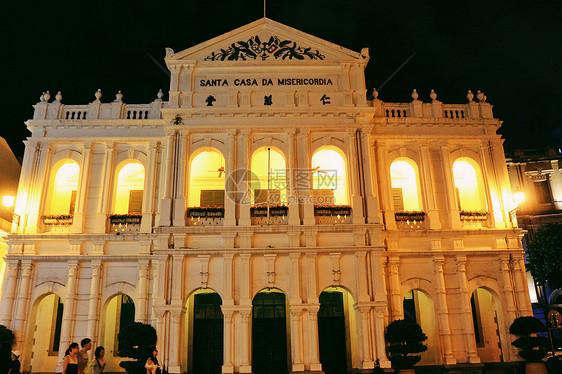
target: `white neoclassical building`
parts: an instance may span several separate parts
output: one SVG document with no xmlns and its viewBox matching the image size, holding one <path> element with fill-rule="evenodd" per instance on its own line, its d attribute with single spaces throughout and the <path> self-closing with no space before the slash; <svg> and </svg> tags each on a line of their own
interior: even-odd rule
<svg viewBox="0 0 562 374">
<path fill-rule="evenodd" d="M 27 126 L 32 134 L 27 140 L 15 212 L 20 216 L 10 235 L 1 302 L 0 322 L 16 332 L 26 371 L 51 373 L 59 369 L 67 344 L 87 336 L 106 349 L 110 364 L 106 372 L 120 371 L 116 336 L 122 327 L 133 321 L 151 323 L 157 330 L 160 359 L 170 373 L 206 373 L 371 372 L 375 366 L 391 367 L 385 353 L 384 326 L 398 318 L 416 319 L 430 339 L 420 365 L 475 364 L 519 360 L 506 330 L 516 316 L 531 315 L 520 238 L 499 129 L 500 125 L 483 93 L 469 93 L 465 104 L 443 104 L 432 91 L 429 102 L 421 102 L 414 90 L 411 103 L 383 103 L 375 92 L 369 101 L 363 72 L 369 60 L 368 48 L 357 53 L 265 18 L 178 53 L 168 48 L 165 60 L 171 74 L 168 101 L 162 93 L 150 104 L 124 104 L 121 93 L 103 102 L 99 89 L 93 102 L 83 105 L 63 105 L 61 95 L 43 94 Z"/>
</svg>

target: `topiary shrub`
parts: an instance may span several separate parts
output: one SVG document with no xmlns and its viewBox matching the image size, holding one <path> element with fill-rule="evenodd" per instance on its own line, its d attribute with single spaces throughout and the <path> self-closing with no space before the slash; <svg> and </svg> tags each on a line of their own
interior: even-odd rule
<svg viewBox="0 0 562 374">
<path fill-rule="evenodd" d="M 119 365 L 123 368 L 130 374 L 146 374 L 145 364 L 152 351 L 157 341 L 157 335 L 155 330 L 151 325 L 138 322 L 135 322 L 123 328 L 118 335 L 119 353 L 120 357 L 128 357 L 134 359 L 130 361 L 122 361 Z"/>
<path fill-rule="evenodd" d="M 5 326 L 0 324 L 0 374 L 8 373 L 8 371 L 11 367 L 11 353 L 12 347 L 14 343 L 15 337 L 12 331 Z"/>
<path fill-rule="evenodd" d="M 538 318 L 527 316 L 529 317 L 519 317 L 514 320 L 509 329 L 510 334 L 518 336 L 518 338 L 511 343 L 520 350 L 519 354 L 526 362 L 541 362 L 548 352 L 549 340 L 544 337 L 531 336 L 531 334 L 535 334 L 541 332 L 548 332 L 546 327 Z"/>
<path fill-rule="evenodd" d="M 385 338 L 387 346 L 387 352 L 393 368 L 397 370 L 406 369 L 410 369 L 421 359 L 421 355 L 414 355 L 423 352 L 427 350 L 427 346 L 423 342 L 429 338 L 423 332 L 420 326 L 415 322 L 408 319 L 394 320 L 386 327 Z"/>
</svg>

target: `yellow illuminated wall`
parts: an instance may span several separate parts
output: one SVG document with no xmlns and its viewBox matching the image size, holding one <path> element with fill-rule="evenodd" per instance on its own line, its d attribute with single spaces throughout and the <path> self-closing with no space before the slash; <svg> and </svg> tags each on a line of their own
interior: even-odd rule
<svg viewBox="0 0 562 374">
<path fill-rule="evenodd" d="M 69 159 L 62 161 L 56 173 L 52 186 L 50 199 L 48 199 L 45 211 L 46 214 L 59 215 L 73 213 L 74 207 L 71 207 L 71 202 L 75 205 L 75 200 L 76 192 L 72 192 L 78 190 L 78 185 L 80 170 L 79 165 L 75 162 Z"/>
<path fill-rule="evenodd" d="M 334 204 L 343 205 L 349 204 L 347 185 L 346 164 L 342 152 L 337 147 L 329 146 L 324 146 L 317 150 L 312 157 L 312 188 L 316 190 L 325 189 L 329 189 L 333 190 L 334 198 Z"/>
<path fill-rule="evenodd" d="M 285 160 L 281 152 L 271 147 L 262 147 L 257 150 L 254 153 L 251 160 L 251 169 L 258 181 L 251 180 L 251 184 L 252 190 L 258 189 L 265 190 L 279 190 L 280 194 L 279 202 L 284 203 L 287 201 L 286 196 L 286 167 Z M 252 193 L 252 203 L 254 203 L 254 193 Z"/>
<path fill-rule="evenodd" d="M 210 149 L 197 154 L 192 160 L 190 168 L 190 178 L 188 198 L 188 206 L 200 206 L 200 196 L 202 190 L 225 190 L 225 160 L 221 153 L 215 149 Z"/>
<path fill-rule="evenodd" d="M 139 163 L 127 162 L 120 169 L 118 173 L 116 191 L 115 195 L 113 212 L 116 214 L 125 214 L 129 213 L 129 202 L 132 189 L 133 190 L 144 190 L 144 185 L 145 171 L 143 165 Z M 138 214 L 142 212 L 134 212 Z"/>
<path fill-rule="evenodd" d="M 471 159 L 465 158 L 460 158 L 453 163 L 453 172 L 454 182 L 460 207 L 458 207 L 462 210 L 472 211 L 485 210 L 484 200 L 482 195 L 483 189 L 479 187 L 480 179 L 478 176 L 477 167 Z"/>
<path fill-rule="evenodd" d="M 397 160 L 392 163 L 390 168 L 391 180 L 391 185 L 392 189 L 401 189 L 402 193 L 403 209 L 406 211 L 421 211 L 419 201 L 419 192 L 417 180 L 417 172 L 413 165 L 413 162 L 404 160 Z"/>
</svg>

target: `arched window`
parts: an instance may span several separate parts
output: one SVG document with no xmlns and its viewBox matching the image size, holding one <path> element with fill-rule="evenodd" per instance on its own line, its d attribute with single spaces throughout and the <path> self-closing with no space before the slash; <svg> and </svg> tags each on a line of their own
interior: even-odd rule
<svg viewBox="0 0 562 374">
<path fill-rule="evenodd" d="M 392 194 L 394 206 L 394 211 L 420 211 L 419 193 L 417 173 L 417 169 L 412 161 L 400 160 L 396 160 L 390 165 L 391 182 Z"/>
<path fill-rule="evenodd" d="M 103 335 L 101 341 L 106 351 L 106 356 L 118 356 L 119 349 L 117 336 L 122 330 L 124 328 L 135 321 L 135 304 L 131 297 L 125 294 L 120 293 L 112 297 L 105 306 L 104 311 L 102 330 Z M 115 368 L 118 368 L 118 364 L 115 362 Z"/>
<path fill-rule="evenodd" d="M 224 206 L 225 192 L 225 161 L 223 156 L 217 149 L 209 149 L 199 153 L 192 159 L 190 167 L 190 177 L 188 201 L 188 206 L 192 207 L 197 206 Z"/>
<path fill-rule="evenodd" d="M 73 214 L 75 209 L 80 171 L 79 165 L 75 162 L 69 159 L 66 159 L 60 163 L 53 180 L 52 179 L 50 197 L 47 202 L 45 212 L 52 215 L 60 215 Z"/>
<path fill-rule="evenodd" d="M 287 199 L 286 186 L 286 165 L 284 155 L 278 150 L 271 147 L 261 147 L 254 152 L 251 161 L 252 181 L 251 179 L 252 197 L 252 204 L 265 204 L 263 203 L 273 204 L 286 203 Z"/>
<path fill-rule="evenodd" d="M 453 165 L 453 174 L 456 196 L 459 210 L 474 211 L 486 210 L 484 201 L 483 190 L 480 186 L 481 179 L 479 175 L 479 170 L 477 164 L 472 160 L 468 158 L 458 158 Z"/>
<path fill-rule="evenodd" d="M 328 204 L 345 205 L 349 204 L 346 168 L 346 163 L 341 150 L 333 146 L 324 146 L 319 149 L 313 154 L 311 162 L 312 174 L 312 190 L 313 196 L 316 196 L 318 204 Z"/>
<path fill-rule="evenodd" d="M 121 167 L 117 175 L 117 180 L 113 212 L 116 214 L 121 214 L 142 213 L 142 205 L 144 184 L 145 174 L 145 170 L 142 164 L 134 162 L 128 162 Z"/>
</svg>

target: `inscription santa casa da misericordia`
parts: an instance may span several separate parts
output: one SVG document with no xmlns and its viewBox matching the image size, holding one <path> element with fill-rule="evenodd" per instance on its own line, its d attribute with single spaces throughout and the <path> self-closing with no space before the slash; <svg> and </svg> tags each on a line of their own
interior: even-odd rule
<svg viewBox="0 0 562 374">
<path fill-rule="evenodd" d="M 217 87 L 234 85 L 235 86 L 282 86 L 315 85 L 320 86 L 329 85 L 333 85 L 332 78 L 278 78 L 274 79 L 266 78 L 237 78 L 228 80 L 228 79 L 219 78 L 217 79 L 201 79 L 199 83 L 201 87 Z"/>
</svg>

